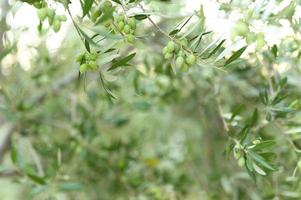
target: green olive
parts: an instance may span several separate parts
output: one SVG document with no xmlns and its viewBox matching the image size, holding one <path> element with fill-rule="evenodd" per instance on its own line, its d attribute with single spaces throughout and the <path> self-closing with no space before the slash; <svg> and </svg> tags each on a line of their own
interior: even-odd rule
<svg viewBox="0 0 301 200">
<path fill-rule="evenodd" d="M 165 59 L 169 59 L 173 57 L 173 54 L 171 53 L 166 53 L 164 56 Z"/>
<path fill-rule="evenodd" d="M 85 73 L 88 69 L 89 68 L 88 64 L 83 64 L 81 65 L 80 66 L 80 73 Z"/>
<path fill-rule="evenodd" d="M 179 50 L 178 55 L 179 56 L 184 57 L 185 55 L 184 51 L 183 50 Z"/>
<path fill-rule="evenodd" d="M 162 50 L 162 52 L 164 55 L 168 53 L 168 49 L 166 45 Z"/>
<path fill-rule="evenodd" d="M 98 55 L 95 51 L 94 53 L 91 53 L 90 56 L 91 60 L 95 60 L 94 61 L 97 59 Z"/>
<path fill-rule="evenodd" d="M 127 41 L 132 44 L 135 42 L 135 38 L 134 35 L 130 34 L 128 35 L 127 36 Z"/>
<path fill-rule="evenodd" d="M 117 27 L 119 31 L 123 31 L 124 27 L 125 26 L 123 21 L 119 21 L 117 25 Z"/>
<path fill-rule="evenodd" d="M 176 61 L 176 65 L 179 69 L 180 68 L 183 66 L 184 62 L 185 62 L 183 57 L 179 56 L 180 57 L 177 57 Z"/>
<path fill-rule="evenodd" d="M 130 26 L 128 24 L 126 25 L 125 25 L 123 30 L 125 34 L 129 34 L 131 30 Z"/>
<path fill-rule="evenodd" d="M 127 22 L 132 29 L 136 29 L 136 19 L 132 17 L 130 18 L 129 18 Z"/>
<path fill-rule="evenodd" d="M 189 55 L 188 55 L 186 59 L 186 63 L 189 65 L 194 65 L 196 62 L 196 56 L 192 54 L 191 54 Z"/>
<path fill-rule="evenodd" d="M 76 59 L 77 62 L 81 63 L 84 57 L 84 54 L 81 54 L 77 56 Z"/>
<path fill-rule="evenodd" d="M 170 41 L 167 45 L 167 49 L 169 53 L 172 53 L 175 49 L 175 43 L 172 41 Z"/>
<path fill-rule="evenodd" d="M 97 70 L 98 66 L 96 62 L 97 61 L 89 61 L 88 66 L 89 69 L 93 70 Z"/>
<path fill-rule="evenodd" d="M 61 26 L 61 22 L 58 20 L 54 20 L 53 25 L 53 29 L 56 33 L 57 32 L 60 30 Z"/>
<path fill-rule="evenodd" d="M 245 165 L 245 161 L 244 157 L 240 157 L 238 161 L 238 165 L 241 167 L 243 167 Z"/>
<path fill-rule="evenodd" d="M 52 25 L 54 21 L 55 11 L 53 9 L 49 9 L 48 7 L 47 11 L 47 15 L 49 24 Z"/>
<path fill-rule="evenodd" d="M 40 20 L 40 21 L 44 21 L 47 16 L 47 9 L 46 8 L 42 8 L 38 10 L 37 13 Z"/>
</svg>

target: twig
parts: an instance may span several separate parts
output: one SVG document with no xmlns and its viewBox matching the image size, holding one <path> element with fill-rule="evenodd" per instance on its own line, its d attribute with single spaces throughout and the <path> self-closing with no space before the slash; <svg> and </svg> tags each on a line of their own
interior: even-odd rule
<svg viewBox="0 0 301 200">
<path fill-rule="evenodd" d="M 171 40 L 178 44 L 178 45 L 186 51 L 190 53 L 193 53 L 191 49 L 185 46 L 183 46 L 181 42 L 175 38 L 170 36 L 170 35 L 159 27 L 152 19 L 148 14 L 147 17 L 147 18 L 154 27 L 160 32 Z M 138 4 L 140 8 L 141 8 L 143 12 L 146 12 L 142 5 L 140 4 Z"/>
</svg>

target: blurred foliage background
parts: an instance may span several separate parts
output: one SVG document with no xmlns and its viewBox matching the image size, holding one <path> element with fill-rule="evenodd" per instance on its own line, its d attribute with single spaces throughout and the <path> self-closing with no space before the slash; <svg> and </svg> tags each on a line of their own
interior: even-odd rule
<svg viewBox="0 0 301 200">
<path fill-rule="evenodd" d="M 301 5 L 299 0 L 236 0 L 188 1 L 174 0 L 122 1 L 123 7 L 116 1 L 111 1 L 114 8 L 113 18 L 124 9 L 129 16 L 143 16 L 138 22 L 134 45 L 125 41 L 123 35 L 114 30 L 113 22 L 106 19 L 97 24 L 91 21 L 93 9 L 105 1 L 93 1 L 88 10 L 86 1 L 44 1 L 58 13 L 67 16 L 67 22 L 62 24 L 58 33 L 53 32 L 54 27 L 40 22 L 36 11 L 42 1 L 11 1 L 1 0 L 0 55 L 0 199 L 9 200 L 19 199 L 96 200 L 122 199 L 141 200 L 172 200 L 181 199 L 194 200 L 301 199 L 300 162 L 301 105 L 299 101 L 301 93 L 300 39 Z M 184 37 L 189 41 L 187 48 L 192 49 L 198 60 L 188 71 L 181 71 L 173 66 L 173 62 L 165 59 L 161 52 L 170 39 L 163 33 L 170 33 L 171 38 Z M 76 56 L 91 49 L 98 52 L 98 70 L 80 74 Z M 135 57 L 112 70 L 110 68 L 119 60 L 135 52 Z M 112 23 L 108 30 L 107 22 Z M 177 23 L 184 28 L 178 29 Z"/>
</svg>

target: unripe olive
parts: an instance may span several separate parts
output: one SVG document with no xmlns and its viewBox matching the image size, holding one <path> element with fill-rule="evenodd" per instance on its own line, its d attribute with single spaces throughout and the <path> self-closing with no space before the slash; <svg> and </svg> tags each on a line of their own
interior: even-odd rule
<svg viewBox="0 0 301 200">
<path fill-rule="evenodd" d="M 249 32 L 249 28 L 247 24 L 246 23 L 242 21 L 238 21 L 235 27 L 236 30 L 238 35 L 243 36 L 244 36 Z"/>
<path fill-rule="evenodd" d="M 167 45 L 167 51 L 170 53 L 174 51 L 175 49 L 175 43 L 172 41 L 170 41 Z"/>
<path fill-rule="evenodd" d="M 88 64 L 85 63 L 85 64 L 80 65 L 80 73 L 85 73 L 88 69 L 89 68 Z"/>
<path fill-rule="evenodd" d="M 88 68 L 92 70 L 96 70 L 98 67 L 97 63 L 95 62 L 97 61 L 89 61 L 88 66 Z"/>
<path fill-rule="evenodd" d="M 177 56 L 176 62 L 176 66 L 180 68 L 183 66 L 184 62 L 185 62 L 183 57 L 179 56 L 178 58 Z"/>
<path fill-rule="evenodd" d="M 129 18 L 127 22 L 132 29 L 136 29 L 136 19 L 132 17 L 130 18 Z"/>
<path fill-rule="evenodd" d="M 92 61 L 94 60 L 94 56 L 90 53 L 85 53 L 85 60 L 89 61 L 93 60 Z"/>
<path fill-rule="evenodd" d="M 39 9 L 37 12 L 38 16 L 40 20 L 40 21 L 44 21 L 47 16 L 47 12 L 46 8 L 41 8 L 43 9 Z"/>
<path fill-rule="evenodd" d="M 255 41 L 256 41 L 256 37 L 253 33 L 249 33 L 248 35 L 247 33 L 246 40 L 248 44 L 249 44 Z"/>
<path fill-rule="evenodd" d="M 98 56 L 97 53 L 93 52 L 95 53 L 91 53 L 90 56 L 91 60 L 95 60 L 94 61 L 96 60 Z"/>
<path fill-rule="evenodd" d="M 173 54 L 171 53 L 166 53 L 164 56 L 165 59 L 169 59 L 173 57 Z"/>
<path fill-rule="evenodd" d="M 241 167 L 243 167 L 245 165 L 245 161 L 244 157 L 240 157 L 238 161 L 238 165 Z"/>
<path fill-rule="evenodd" d="M 297 164 L 297 165 L 300 171 L 301 169 L 301 160 L 299 160 Z"/>
<path fill-rule="evenodd" d="M 53 9 L 47 9 L 47 15 L 49 24 L 52 25 L 54 20 L 55 12 Z"/>
<path fill-rule="evenodd" d="M 184 51 L 182 50 L 181 49 L 178 53 L 178 56 L 184 57 L 185 55 Z"/>
<path fill-rule="evenodd" d="M 167 46 L 165 46 L 162 51 L 162 52 L 164 55 L 168 53 L 168 49 Z"/>
<path fill-rule="evenodd" d="M 59 14 L 58 19 L 63 22 L 67 21 L 67 17 L 64 15 L 60 15 Z"/>
<path fill-rule="evenodd" d="M 58 20 L 54 20 L 53 25 L 53 29 L 56 33 L 57 32 L 60 30 L 61 26 L 61 22 Z"/>
<path fill-rule="evenodd" d="M 129 25 L 125 25 L 124 28 L 123 32 L 124 30 L 124 33 L 129 34 L 131 29 Z"/>
<path fill-rule="evenodd" d="M 191 54 L 189 55 L 188 55 L 186 59 L 186 63 L 189 65 L 194 65 L 196 62 L 196 56 L 192 54 Z"/>
<path fill-rule="evenodd" d="M 265 43 L 264 35 L 262 34 L 258 34 L 256 38 L 257 45 L 256 48 L 259 49 L 263 48 L 266 42 Z"/>
<path fill-rule="evenodd" d="M 133 44 L 135 42 L 135 38 L 134 35 L 130 34 L 128 35 L 127 36 L 127 40 L 128 42 Z"/>
<path fill-rule="evenodd" d="M 123 21 L 119 21 L 117 25 L 118 30 L 121 31 L 124 29 L 124 22 Z"/>
<path fill-rule="evenodd" d="M 84 57 L 84 54 L 81 54 L 77 56 L 76 59 L 77 62 L 81 63 Z"/>
</svg>

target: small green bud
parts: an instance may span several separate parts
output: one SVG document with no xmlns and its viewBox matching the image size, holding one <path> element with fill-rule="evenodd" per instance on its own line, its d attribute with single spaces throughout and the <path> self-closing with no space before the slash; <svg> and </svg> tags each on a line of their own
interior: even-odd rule
<svg viewBox="0 0 301 200">
<path fill-rule="evenodd" d="M 53 25 L 53 29 L 56 33 L 57 32 L 60 30 L 61 26 L 61 22 L 58 20 L 54 20 Z"/>
<path fill-rule="evenodd" d="M 81 63 L 84 57 L 84 54 L 81 54 L 76 57 L 76 62 Z"/>
<path fill-rule="evenodd" d="M 96 62 L 97 61 L 89 61 L 88 66 L 89 69 L 93 70 L 97 70 L 98 66 Z"/>
<path fill-rule="evenodd" d="M 125 34 L 129 34 L 131 29 L 129 25 L 125 25 L 124 28 L 124 30 L 123 30 Z"/>
<path fill-rule="evenodd" d="M 134 35 L 130 34 L 128 35 L 127 36 L 127 41 L 132 44 L 135 42 L 135 38 Z"/>
<path fill-rule="evenodd" d="M 177 57 L 176 61 L 176 65 L 179 69 L 180 68 L 183 66 L 184 62 L 185 62 L 183 57 L 179 56 L 181 57 Z"/>
<path fill-rule="evenodd" d="M 118 30 L 121 31 L 124 29 L 124 22 L 123 21 L 119 21 L 117 25 Z"/>
<path fill-rule="evenodd" d="M 100 10 L 95 10 L 97 11 L 93 12 L 91 19 L 93 22 L 97 22 L 96 21 L 98 18 L 102 13 L 102 11 Z"/>
<path fill-rule="evenodd" d="M 189 65 L 194 65 L 196 62 L 196 56 L 192 54 L 188 55 L 188 57 L 186 59 L 186 63 Z"/>
<path fill-rule="evenodd" d="M 163 55 L 167 54 L 168 53 L 168 49 L 167 46 L 165 46 L 162 51 Z"/>
<path fill-rule="evenodd" d="M 178 53 L 178 56 L 184 57 L 185 55 L 184 51 L 182 50 L 181 49 Z"/>
<path fill-rule="evenodd" d="M 85 73 L 88 69 L 89 68 L 88 64 L 83 64 L 81 65 L 80 66 L 80 73 Z"/>
<path fill-rule="evenodd" d="M 172 41 L 170 41 L 167 45 L 168 52 L 171 53 L 175 50 L 175 43 Z"/>
<path fill-rule="evenodd" d="M 300 171 L 301 169 L 301 160 L 299 160 L 297 164 L 297 165 Z"/>
<path fill-rule="evenodd" d="M 245 165 L 245 161 L 244 157 L 240 157 L 238 161 L 238 165 L 241 167 L 243 167 Z"/>
<path fill-rule="evenodd" d="M 55 11 L 53 9 L 49 9 L 48 7 L 47 12 L 47 14 L 49 25 L 52 25 L 54 21 Z"/>
<path fill-rule="evenodd" d="M 96 60 L 98 56 L 96 52 L 92 53 L 90 55 L 91 60 L 95 60 L 94 61 Z"/>
<path fill-rule="evenodd" d="M 128 23 L 131 28 L 135 30 L 136 28 L 136 19 L 132 17 L 130 18 L 129 18 L 127 23 Z"/>
<path fill-rule="evenodd" d="M 166 53 L 164 56 L 165 59 L 169 59 L 173 57 L 173 54 L 171 53 Z"/>
<path fill-rule="evenodd" d="M 46 8 L 42 8 L 38 10 L 37 13 L 40 20 L 40 21 L 44 21 L 47 16 L 47 9 Z"/>
</svg>

